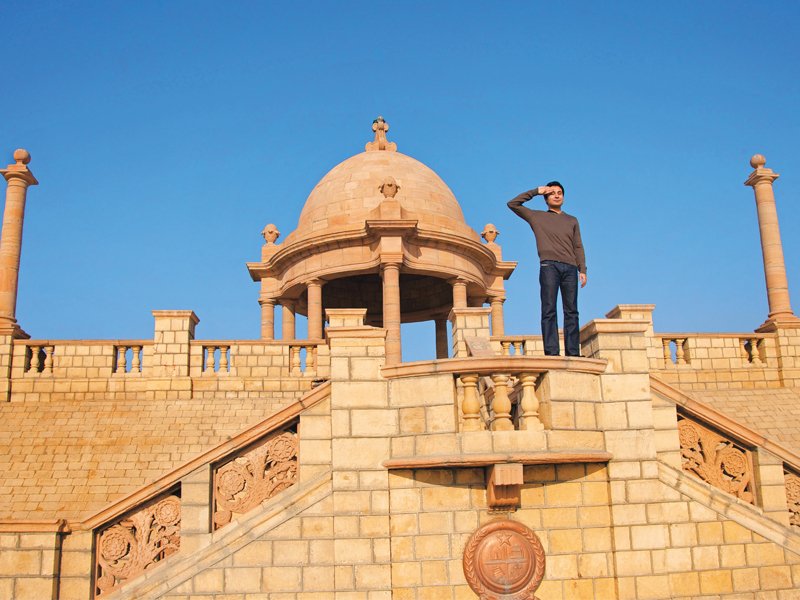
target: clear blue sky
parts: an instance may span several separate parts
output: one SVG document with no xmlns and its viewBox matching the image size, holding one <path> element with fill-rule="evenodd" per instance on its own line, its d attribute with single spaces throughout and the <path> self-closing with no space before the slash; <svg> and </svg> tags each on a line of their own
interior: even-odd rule
<svg viewBox="0 0 800 600">
<path fill-rule="evenodd" d="M 580 293 L 581 322 L 597 318 L 618 303 L 655 303 L 657 331 L 748 331 L 758 326 L 768 314 L 752 190 L 744 186 L 752 153 L 760 152 L 781 176 L 775 187 L 794 309 L 800 313 L 800 5 L 796 2 L 567 2 L 319 2 L 315 3 L 219 2 L 4 2 L 1 45 L 4 61 L 0 113 L 0 162 L 8 165 L 15 147 L 29 148 L 40 186 L 30 190 L 25 225 L 17 319 L 34 338 L 151 338 L 153 309 L 193 309 L 200 316 L 199 339 L 258 338 L 258 290 L 243 263 L 259 259 L 263 224 L 274 221 L 286 236 L 294 227 L 307 194 L 328 169 L 364 148 L 374 116 L 385 115 L 399 150 L 431 166 L 455 192 L 469 224 L 479 232 L 487 221 L 498 225 L 505 258 L 520 262 L 507 287 L 507 333 L 538 333 L 537 265 L 531 231 L 504 206 L 516 193 L 558 178 L 566 187 L 566 210 L 581 219 L 589 266 L 589 285 Z M 433 353 L 432 326 L 420 356 Z"/>
</svg>

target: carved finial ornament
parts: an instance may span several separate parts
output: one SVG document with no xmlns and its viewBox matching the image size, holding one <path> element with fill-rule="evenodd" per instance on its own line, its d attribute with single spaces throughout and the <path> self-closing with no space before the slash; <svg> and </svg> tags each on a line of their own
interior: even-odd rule
<svg viewBox="0 0 800 600">
<path fill-rule="evenodd" d="M 750 163 L 751 167 L 755 169 L 765 166 L 766 160 L 764 156 L 760 154 L 756 154 L 751 158 Z"/>
<path fill-rule="evenodd" d="M 37 185 L 38 182 L 27 166 L 31 160 L 31 155 L 27 150 L 19 148 L 14 151 L 13 156 L 15 163 L 9 165 L 4 169 L 0 169 L 0 174 L 7 180 L 15 179 L 24 181 L 28 185 Z"/>
<path fill-rule="evenodd" d="M 500 233 L 494 225 L 488 222 L 485 226 L 481 234 L 484 240 L 488 243 L 493 243 L 499 235 Z"/>
<path fill-rule="evenodd" d="M 14 151 L 13 157 L 18 165 L 26 165 L 30 163 L 31 157 L 30 153 L 24 149 L 18 149 Z"/>
<path fill-rule="evenodd" d="M 265 240 L 268 245 L 273 245 L 280 235 L 279 231 L 274 224 L 267 224 L 261 233 Z"/>
<path fill-rule="evenodd" d="M 365 145 L 365 151 L 396 151 L 397 147 L 396 143 L 390 142 L 387 140 L 386 135 L 389 129 L 389 125 L 381 115 L 373 121 L 372 128 L 375 135 L 374 140 L 375 141 L 369 142 Z"/>
<path fill-rule="evenodd" d="M 394 178 L 388 175 L 383 181 L 379 189 L 385 198 L 394 198 L 399 191 L 400 187 L 396 182 Z"/>
</svg>

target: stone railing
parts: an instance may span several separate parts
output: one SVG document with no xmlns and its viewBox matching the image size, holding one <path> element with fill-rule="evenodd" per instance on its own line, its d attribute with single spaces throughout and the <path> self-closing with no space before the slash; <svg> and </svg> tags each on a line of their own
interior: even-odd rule
<svg viewBox="0 0 800 600">
<path fill-rule="evenodd" d="M 110 377 L 116 375 L 140 373 L 152 349 L 153 341 L 143 340 L 17 340 L 14 344 L 12 379 L 21 377 L 90 378 Z"/>
<path fill-rule="evenodd" d="M 536 354 L 543 355 L 543 344 L 541 336 L 494 336 L 490 338 L 492 345 L 496 350 L 496 353 L 503 356 L 531 356 Z"/>
<path fill-rule="evenodd" d="M 194 377 L 223 376 L 251 378 L 260 377 L 278 378 L 283 377 L 326 378 L 328 370 L 327 347 L 322 340 L 275 341 L 252 340 L 227 341 L 217 340 L 195 340 L 190 343 L 190 375 Z"/>
<path fill-rule="evenodd" d="M 687 366 L 697 369 L 708 369 L 757 368 L 769 366 L 775 357 L 773 336 L 766 334 L 743 333 L 721 334 L 672 334 L 657 333 L 654 337 L 655 344 L 662 349 L 661 360 L 650 366 L 659 369 Z"/>
<path fill-rule="evenodd" d="M 650 369 L 669 380 L 694 389 L 704 389 L 708 386 L 731 389 L 740 389 L 752 387 L 777 387 L 781 384 L 778 366 L 776 341 L 773 334 L 739 333 L 700 334 L 694 333 L 655 333 L 651 339 L 651 347 L 648 352 Z"/>
<path fill-rule="evenodd" d="M 130 399 L 149 392 L 164 393 L 169 397 L 189 398 L 195 393 L 210 395 L 236 390 L 255 393 L 268 389 L 281 392 L 287 400 L 296 397 L 296 393 L 308 390 L 317 380 L 329 378 L 330 355 L 328 346 L 321 340 L 273 341 L 251 340 L 193 340 L 184 345 L 156 343 L 150 340 L 15 340 L 12 348 L 10 400 L 33 400 Z"/>
<path fill-rule="evenodd" d="M 602 360 L 563 357 L 491 356 L 491 357 L 447 359 L 414 363 L 393 367 L 386 367 L 381 371 L 387 378 L 447 373 L 452 374 L 457 387 L 461 390 L 459 412 L 461 430 L 466 432 L 475 431 L 542 430 L 545 426 L 539 414 L 540 402 L 535 389 L 540 375 L 552 370 L 567 370 L 580 373 L 600 374 L 606 369 L 606 361 Z"/>
</svg>

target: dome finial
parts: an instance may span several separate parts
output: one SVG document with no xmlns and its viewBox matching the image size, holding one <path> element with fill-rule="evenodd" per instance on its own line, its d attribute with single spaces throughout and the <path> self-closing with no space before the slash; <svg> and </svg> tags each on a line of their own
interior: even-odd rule
<svg viewBox="0 0 800 600">
<path fill-rule="evenodd" d="M 387 140 L 386 135 L 389 129 L 389 125 L 382 116 L 378 116 L 372 123 L 372 129 L 375 134 L 374 141 L 366 143 L 365 151 L 396 151 L 396 143 L 390 142 Z"/>
</svg>

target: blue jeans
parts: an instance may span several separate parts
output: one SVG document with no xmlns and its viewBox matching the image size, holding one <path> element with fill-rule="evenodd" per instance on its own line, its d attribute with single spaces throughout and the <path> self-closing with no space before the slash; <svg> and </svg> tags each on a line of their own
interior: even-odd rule
<svg viewBox="0 0 800 600">
<path fill-rule="evenodd" d="M 576 266 L 556 261 L 547 260 L 540 262 L 540 272 L 539 276 L 541 296 L 541 326 L 544 343 L 545 355 L 559 355 L 560 351 L 556 305 L 559 288 L 561 293 L 564 317 L 564 331 L 565 351 L 567 356 L 580 356 L 579 331 L 579 315 L 577 307 L 578 283 L 578 275 Z"/>
</svg>

